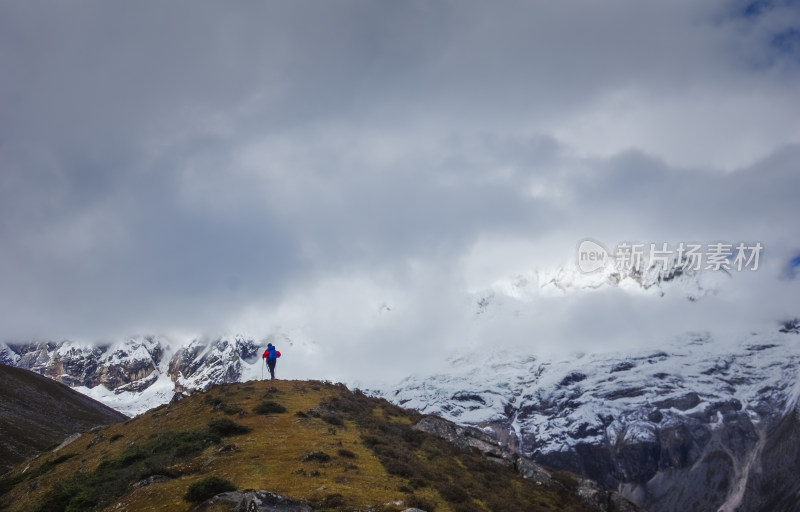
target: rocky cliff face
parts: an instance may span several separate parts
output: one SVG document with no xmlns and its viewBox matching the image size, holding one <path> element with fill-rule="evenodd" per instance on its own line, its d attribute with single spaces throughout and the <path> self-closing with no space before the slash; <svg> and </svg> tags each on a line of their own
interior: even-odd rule
<svg viewBox="0 0 800 512">
<path fill-rule="evenodd" d="M 449 373 L 409 378 L 385 396 L 398 404 L 492 431 L 520 454 L 542 464 L 586 475 L 652 511 L 799 510 L 795 475 L 800 459 L 800 438 L 796 435 L 800 338 L 791 329 L 751 335 L 735 343 L 694 334 L 661 349 L 624 354 L 594 354 L 553 361 L 507 353 L 489 357 L 464 357 L 453 361 Z"/>
<path fill-rule="evenodd" d="M 132 338 L 114 345 L 84 346 L 67 341 L 32 343 L 0 347 L 0 361 L 36 372 L 73 387 L 83 387 L 92 388 L 101 384 L 110 390 L 131 391 L 145 387 L 151 375 L 159 370 L 165 350 L 162 340 L 154 337 Z"/>
<path fill-rule="evenodd" d="M 785 415 L 768 427 L 761 440 L 759 456 L 752 459 L 748 480 L 739 482 L 739 486 L 736 488 L 737 496 L 741 496 L 739 510 L 749 510 L 766 512 L 779 510 L 794 511 L 800 510 L 800 480 L 797 476 L 800 472 L 800 414 L 796 409 L 792 412 Z"/>
<path fill-rule="evenodd" d="M 187 346 L 179 349 L 169 361 L 168 372 L 175 384 L 175 391 L 179 392 L 206 389 L 213 384 L 229 383 L 238 382 L 243 375 L 243 363 L 252 365 L 258 362 L 259 357 L 257 344 L 253 339 L 236 338 L 232 340 L 221 339 L 201 341 L 195 340 Z"/>
</svg>

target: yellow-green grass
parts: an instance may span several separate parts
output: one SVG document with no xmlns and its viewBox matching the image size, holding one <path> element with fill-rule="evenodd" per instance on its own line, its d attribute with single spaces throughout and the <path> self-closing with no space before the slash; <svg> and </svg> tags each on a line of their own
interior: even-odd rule
<svg viewBox="0 0 800 512">
<path fill-rule="evenodd" d="M 220 445 L 210 446 L 199 454 L 168 468 L 180 476 L 166 482 L 148 485 L 123 495 L 107 506 L 107 510 L 190 510 L 193 506 L 182 499 L 189 485 L 207 475 L 214 475 L 231 481 L 240 489 L 261 489 L 298 499 L 317 502 L 330 495 L 341 494 L 348 508 L 363 509 L 404 499 L 404 493 L 396 490 L 405 484 L 403 479 L 389 475 L 375 455 L 360 442 L 359 428 L 351 421 L 344 421 L 344 426 L 334 426 L 318 418 L 296 416 L 317 407 L 321 401 L 337 393 L 335 388 L 320 383 L 291 381 L 241 383 L 216 387 L 209 391 L 151 411 L 122 424 L 113 425 L 93 434 L 86 434 L 57 453 L 47 453 L 30 462 L 27 473 L 65 454 L 77 454 L 43 475 L 30 480 L 24 480 L 0 500 L 4 510 L 29 512 L 58 484 L 81 472 L 90 473 L 96 470 L 102 461 L 111 460 L 133 445 L 141 445 L 152 439 L 154 433 L 168 431 L 191 431 L 205 428 L 210 419 L 227 418 L 252 429 L 251 433 L 224 438 L 222 445 L 235 444 L 235 451 L 219 452 Z M 261 415 L 251 411 L 265 400 L 277 402 L 287 408 L 286 413 Z M 302 458 L 313 451 L 323 451 L 332 457 L 330 462 L 303 462 Z M 212 406 L 218 400 L 229 408 L 240 408 L 244 413 L 228 415 Z M 420 494 L 434 501 L 439 501 L 434 491 L 424 490 Z M 338 456 L 339 449 L 350 450 L 356 457 Z M 90 446 L 99 437 L 100 441 Z"/>
<path fill-rule="evenodd" d="M 212 475 L 229 481 L 239 489 L 264 490 L 311 503 L 318 510 L 401 510 L 412 505 L 433 512 L 470 512 L 490 510 L 563 511 L 591 510 L 587 505 L 565 491 L 565 486 L 539 486 L 520 477 L 513 469 L 490 462 L 478 453 L 462 451 L 445 441 L 410 428 L 422 415 L 349 390 L 345 386 L 311 381 L 260 381 L 219 386 L 94 433 L 89 433 L 57 452 L 44 454 L 13 472 L 6 480 L 6 493 L 0 497 L 2 512 L 60 511 L 66 502 L 80 503 L 81 492 L 101 496 L 98 508 L 87 505 L 83 509 L 115 511 L 189 511 L 195 506 L 183 499 L 190 485 Z M 209 421 L 230 419 L 250 432 L 218 438 L 209 432 Z M 167 474 L 171 479 L 132 489 L 129 485 L 151 474 Z M 258 414 L 253 410 L 265 402 L 273 402 L 287 409 L 282 413 Z M 206 447 L 192 452 L 191 441 L 205 439 Z M 118 487 L 113 491 L 97 491 L 108 479 Z M 322 452 L 330 456 L 303 460 L 313 452 Z M 194 432 L 189 438 L 179 432 Z M 172 453 L 177 446 L 184 451 Z"/>
</svg>

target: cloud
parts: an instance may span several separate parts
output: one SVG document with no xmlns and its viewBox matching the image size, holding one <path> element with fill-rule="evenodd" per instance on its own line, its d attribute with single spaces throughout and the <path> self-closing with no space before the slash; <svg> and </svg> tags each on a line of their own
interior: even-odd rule
<svg viewBox="0 0 800 512">
<path fill-rule="evenodd" d="M 681 317 L 687 329 L 726 324 L 731 300 L 751 319 L 774 316 L 796 302 L 796 282 L 777 279 L 797 251 L 798 186 L 797 49 L 792 35 L 800 23 L 790 2 L 673 2 L 657 5 L 617 0 L 549 5 L 511 3 L 489 7 L 479 2 L 309 3 L 221 6 L 201 1 L 114 6 L 99 2 L 6 3 L 0 9 L 0 66 L 9 71 L 0 86 L 0 336 L 7 339 L 70 337 L 91 340 L 145 332 L 286 332 L 306 358 L 297 375 L 380 375 L 438 363 L 445 353 L 464 345 L 541 342 L 581 348 L 601 337 L 608 346 L 645 338 Z M 612 293 L 537 301 L 517 317 L 476 323 L 471 293 L 515 274 L 562 265 L 586 236 L 606 242 L 759 241 L 765 245 L 764 270 L 736 281 L 728 296 L 694 307 Z"/>
</svg>

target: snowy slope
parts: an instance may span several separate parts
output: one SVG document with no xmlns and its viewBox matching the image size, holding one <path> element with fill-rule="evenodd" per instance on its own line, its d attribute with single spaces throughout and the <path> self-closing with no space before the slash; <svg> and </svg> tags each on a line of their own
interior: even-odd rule
<svg viewBox="0 0 800 512">
<path fill-rule="evenodd" d="M 484 351 L 453 358 L 442 373 L 412 376 L 380 394 L 393 402 L 460 423 L 482 427 L 515 449 L 543 464 L 586 474 L 652 511 L 733 510 L 742 502 L 761 504 L 758 483 L 784 473 L 763 451 L 766 444 L 777 452 L 799 450 L 798 441 L 779 430 L 781 425 L 798 414 L 800 353 L 800 335 L 794 330 L 777 328 L 732 340 L 715 338 L 707 334 L 690 334 L 664 342 L 660 349 L 623 353 L 598 353 L 546 358 L 530 354 L 499 352 L 486 356 Z M 776 498 L 785 498 L 796 490 L 791 482 L 776 491 Z"/>
<path fill-rule="evenodd" d="M 730 404 L 751 414 L 756 422 L 765 403 L 787 406 L 796 404 L 799 397 L 797 375 L 800 364 L 800 335 L 776 332 L 751 334 L 735 343 L 713 339 L 706 335 L 687 335 L 663 346 L 661 350 L 647 350 L 637 353 L 597 353 L 559 359 L 541 359 L 535 356 L 507 352 L 493 353 L 487 357 L 484 352 L 461 356 L 450 361 L 450 368 L 441 374 L 409 377 L 383 395 L 396 403 L 463 423 L 482 425 L 494 424 L 507 425 L 517 434 L 523 452 L 529 454 L 561 451 L 580 442 L 615 442 L 620 435 L 647 437 L 654 435 L 649 425 L 675 417 L 713 415 L 712 423 L 720 420 L 720 403 Z"/>
</svg>

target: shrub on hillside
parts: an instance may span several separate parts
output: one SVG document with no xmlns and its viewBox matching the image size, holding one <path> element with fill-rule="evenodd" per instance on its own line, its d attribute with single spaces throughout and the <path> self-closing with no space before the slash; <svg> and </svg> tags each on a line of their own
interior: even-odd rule
<svg viewBox="0 0 800 512">
<path fill-rule="evenodd" d="M 283 406 L 273 401 L 264 401 L 253 409 L 253 412 L 259 414 L 284 413 L 286 412 L 286 408 Z"/>
<path fill-rule="evenodd" d="M 342 418 L 335 414 L 323 414 L 321 417 L 322 420 L 332 425 L 339 426 L 344 426 L 344 422 L 343 422 Z"/>
<path fill-rule="evenodd" d="M 227 418 L 218 418 L 210 421 L 209 420 L 208 427 L 211 432 L 217 436 L 221 437 L 225 437 L 249 433 L 252 429 L 246 426 L 238 424 Z"/>
<path fill-rule="evenodd" d="M 303 462 L 309 462 L 313 461 L 320 462 L 328 462 L 331 460 L 331 456 L 321 451 L 315 451 L 310 453 L 303 457 Z"/>
<path fill-rule="evenodd" d="M 194 503 L 200 503 L 221 493 L 236 490 L 236 486 L 230 481 L 213 476 L 209 476 L 191 485 L 190 485 L 184 498 L 187 501 Z"/>
<path fill-rule="evenodd" d="M 418 509 L 423 510 L 427 512 L 435 512 L 436 508 L 435 504 L 421 497 L 412 494 L 405 496 L 403 501 L 405 507 Z"/>
<path fill-rule="evenodd" d="M 339 456 L 347 458 L 356 458 L 356 454 L 350 450 L 344 448 L 340 448 L 338 451 Z"/>
</svg>

